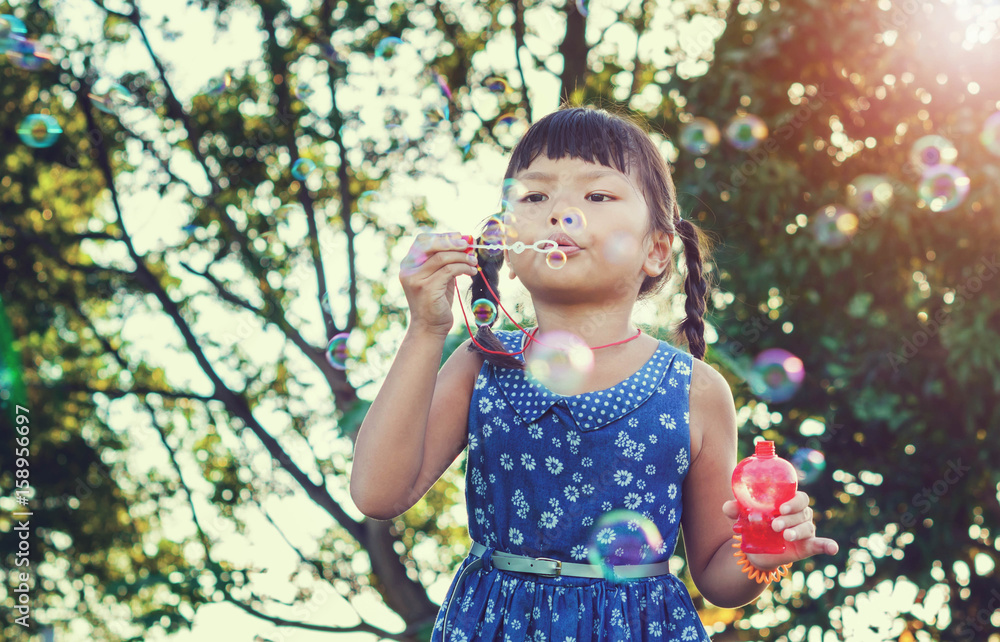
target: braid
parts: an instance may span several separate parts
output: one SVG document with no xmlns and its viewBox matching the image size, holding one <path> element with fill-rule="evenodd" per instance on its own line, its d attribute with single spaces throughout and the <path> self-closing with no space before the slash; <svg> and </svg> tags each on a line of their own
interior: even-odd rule
<svg viewBox="0 0 1000 642">
<path fill-rule="evenodd" d="M 508 354 L 506 348 L 491 330 L 491 326 L 499 320 L 499 269 L 503 263 L 503 255 L 500 251 L 493 254 L 486 250 L 477 249 L 478 264 L 481 269 L 472 279 L 472 284 L 469 291 L 473 301 L 480 299 L 486 299 L 491 301 L 498 312 L 495 318 L 488 324 L 479 325 L 474 342 L 468 346 L 468 350 L 479 353 L 486 361 L 499 367 L 517 369 L 524 369 L 524 363 L 512 355 Z M 476 342 L 489 350 L 501 352 L 506 354 L 493 354 L 484 351 L 477 346 Z M 475 244 L 484 244 L 481 236 Z M 492 292 L 497 292 L 496 298 Z M 486 285 L 488 280 L 490 288 Z"/>
<path fill-rule="evenodd" d="M 687 317 L 677 325 L 675 331 L 678 335 L 683 334 L 693 357 L 704 360 L 706 345 L 704 337 L 704 321 L 709 285 L 705 276 L 702 255 L 703 245 L 707 249 L 705 236 L 691 221 L 680 218 L 678 208 L 676 212 L 675 225 L 683 244 L 687 270 L 684 286 L 686 297 L 685 308 Z"/>
</svg>

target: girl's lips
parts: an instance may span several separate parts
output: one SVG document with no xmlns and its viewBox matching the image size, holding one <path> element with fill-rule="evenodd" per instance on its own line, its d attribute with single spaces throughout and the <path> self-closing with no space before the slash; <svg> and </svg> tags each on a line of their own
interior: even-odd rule
<svg viewBox="0 0 1000 642">
<path fill-rule="evenodd" d="M 571 256 L 583 250 L 581 247 L 575 246 L 559 246 L 558 250 L 562 251 L 567 257 Z"/>
</svg>

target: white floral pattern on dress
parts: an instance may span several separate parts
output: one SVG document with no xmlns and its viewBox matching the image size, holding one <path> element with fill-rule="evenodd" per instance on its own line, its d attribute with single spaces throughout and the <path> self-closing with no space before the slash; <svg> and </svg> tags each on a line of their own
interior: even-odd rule
<svg viewBox="0 0 1000 642">
<path fill-rule="evenodd" d="M 691 356 L 663 342 L 641 369 L 609 389 L 564 397 L 530 382 L 525 371 L 483 365 L 476 379 L 468 413 L 468 452 L 466 478 L 470 537 L 495 551 L 590 564 L 591 544 L 601 542 L 604 554 L 629 555 L 629 546 L 641 528 L 642 518 L 652 521 L 663 537 L 660 545 L 643 544 L 634 549 L 640 558 L 630 564 L 669 560 L 677 542 L 681 512 L 681 487 L 690 464 L 688 398 L 681 391 L 689 388 Z M 625 642 L 645 636 L 649 642 L 709 642 L 682 581 L 668 574 L 629 584 L 627 590 L 598 590 L 604 582 L 569 576 L 532 580 L 530 574 L 512 575 L 494 570 L 481 569 L 454 579 L 445 600 L 453 599 L 446 642 L 577 642 L 579 631 L 595 642 Z M 633 510 L 636 517 L 611 528 L 599 519 L 613 510 Z M 497 331 L 497 337 L 512 353 L 523 347 L 521 332 Z M 442 642 L 445 602 L 432 631 L 431 642 Z M 574 597 L 567 612 L 565 592 L 571 591 Z M 463 568 L 476 558 L 470 554 L 463 563 Z M 579 622 L 594 624 L 580 630 Z"/>
</svg>

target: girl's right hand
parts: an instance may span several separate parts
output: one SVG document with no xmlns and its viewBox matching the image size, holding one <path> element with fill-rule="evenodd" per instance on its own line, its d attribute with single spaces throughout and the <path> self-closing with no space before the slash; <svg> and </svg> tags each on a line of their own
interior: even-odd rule
<svg viewBox="0 0 1000 642">
<path fill-rule="evenodd" d="M 468 241 L 457 233 L 437 234 L 420 233 L 416 238 L 402 264 L 399 277 L 410 309 L 410 327 L 446 337 L 453 324 L 452 304 L 455 290 L 454 279 L 461 274 L 474 276 L 477 272 L 475 251 L 467 254 Z"/>
</svg>

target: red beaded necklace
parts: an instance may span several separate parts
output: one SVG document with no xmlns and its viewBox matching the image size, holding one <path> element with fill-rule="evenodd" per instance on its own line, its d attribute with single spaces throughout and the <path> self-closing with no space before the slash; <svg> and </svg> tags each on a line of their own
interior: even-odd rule
<svg viewBox="0 0 1000 642">
<path fill-rule="evenodd" d="M 523 348 L 517 352 L 510 353 L 491 350 L 479 344 L 476 340 L 472 332 L 464 306 L 461 306 L 463 317 L 472 342 L 483 351 L 492 354 L 509 354 L 513 356 L 521 354 L 534 342 L 545 347 L 545 344 L 535 338 L 535 334 L 539 331 L 537 327 L 529 333 L 521 326 L 516 322 L 499 301 L 499 297 L 493 290 L 484 275 L 483 281 L 497 302 L 500 308 L 516 327 L 528 336 L 528 340 Z M 604 345 L 590 348 L 596 350 L 626 343 L 638 338 L 642 332 L 640 327 L 635 334 L 628 338 L 615 342 Z M 461 300 L 461 295 L 456 279 L 455 287 Z M 482 274 L 482 269 L 477 266 L 477 270 Z"/>
</svg>

